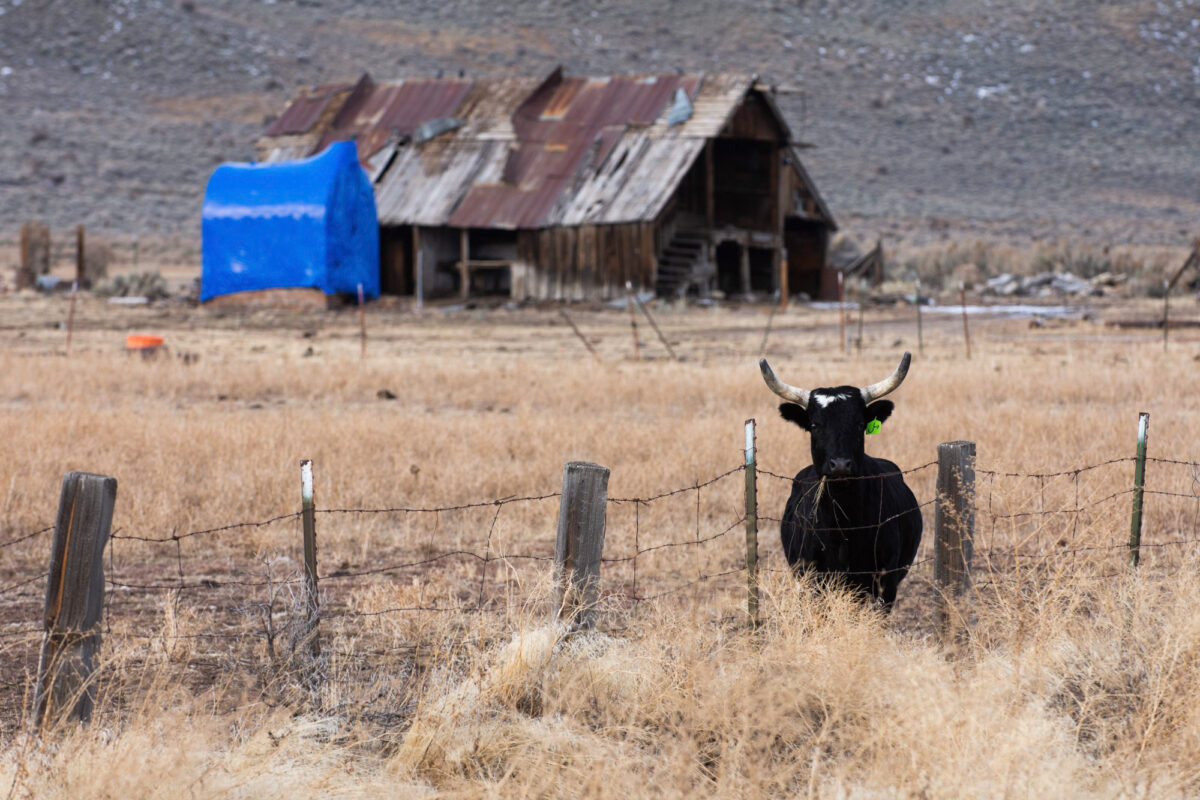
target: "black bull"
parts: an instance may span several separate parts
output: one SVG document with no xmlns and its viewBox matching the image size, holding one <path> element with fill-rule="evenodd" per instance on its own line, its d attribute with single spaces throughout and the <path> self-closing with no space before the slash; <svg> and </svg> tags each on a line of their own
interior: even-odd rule
<svg viewBox="0 0 1200 800">
<path fill-rule="evenodd" d="M 779 406 L 782 416 L 810 433 L 813 464 L 798 472 L 781 522 L 781 537 L 786 558 L 793 569 L 813 571 L 820 575 L 835 577 L 850 589 L 870 597 L 890 611 L 900 585 L 915 557 L 922 533 L 922 519 L 917 501 L 894 462 L 865 455 L 864 435 L 871 421 L 884 422 L 892 412 L 894 403 L 879 399 L 897 388 L 907 374 L 911 355 L 905 353 L 898 368 L 888 379 L 861 389 L 850 386 L 804 390 L 779 381 L 764 358 L 759 365 L 768 386 L 787 401 Z"/>
</svg>

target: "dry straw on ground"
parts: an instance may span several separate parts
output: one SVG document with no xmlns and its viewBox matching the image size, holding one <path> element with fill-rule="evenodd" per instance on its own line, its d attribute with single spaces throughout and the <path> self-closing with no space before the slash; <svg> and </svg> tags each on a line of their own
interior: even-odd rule
<svg viewBox="0 0 1200 800">
<path fill-rule="evenodd" d="M 928 566 L 915 569 L 890 620 L 783 573 L 776 525 L 790 482 L 767 475 L 760 478 L 765 628 L 753 635 L 745 627 L 740 567 L 742 474 L 642 504 L 628 501 L 699 484 L 739 466 L 743 419 L 758 417 L 761 468 L 788 477 L 807 462 L 807 439 L 780 420 L 755 368 L 765 312 L 662 312 L 659 321 L 688 361 L 673 363 L 646 341 L 647 361 L 633 362 L 626 317 L 617 313 L 572 312 L 603 358 L 598 366 L 553 311 L 413 316 L 373 312 L 367 359 L 359 360 L 354 318 L 335 314 L 215 316 L 193 311 L 120 318 L 84 303 L 70 359 L 59 356 L 60 332 L 28 326 L 0 334 L 3 542 L 50 524 L 60 477 L 71 468 L 119 477 L 98 714 L 90 727 L 30 738 L 21 723 L 39 616 L 38 581 L 5 591 L 0 782 L 14 797 L 309 796 L 1171 797 L 1196 794 L 1200 759 L 1200 631 L 1195 610 L 1197 477 L 1188 465 L 1152 463 L 1147 517 L 1143 568 L 1132 578 L 1124 564 L 1132 465 L 1126 460 L 1078 473 L 1078 468 L 1132 455 L 1137 411 L 1151 411 L 1151 455 L 1196 461 L 1190 426 L 1200 408 L 1195 341 L 1111 340 L 1089 323 L 1030 333 L 1023 323 L 979 324 L 973 360 L 963 360 L 954 325 L 933 322 L 891 419 L 867 447 L 909 469 L 933 461 L 936 442 L 971 438 L 979 447 L 979 568 L 970 639 L 956 655 L 942 650 L 929 624 Z M 490 500 L 554 495 L 565 460 L 592 459 L 613 469 L 606 556 L 639 558 L 608 563 L 602 632 L 566 640 L 546 621 L 556 497 L 488 504 Z M 812 386 L 877 381 L 915 341 L 901 315 L 870 319 L 865 353 L 840 356 L 832 315 L 795 310 L 776 317 L 767 353 L 783 379 Z M 296 518 L 178 539 L 174 536 L 298 511 L 298 460 L 314 458 L 325 607 L 320 661 L 299 666 L 293 636 L 300 541 Z M 118 347 L 126 327 L 152 326 L 200 361 L 127 359 Z M 48 540 L 42 535 L 0 550 L 4 588 L 44 571 Z M 932 500 L 934 470 L 923 468 L 908 477 L 920 500 Z M 12 306 L 14 318 L 55 310 Z M 434 513 L 416 510 L 476 503 L 482 506 Z M 488 559 L 440 557 L 461 549 Z"/>
</svg>

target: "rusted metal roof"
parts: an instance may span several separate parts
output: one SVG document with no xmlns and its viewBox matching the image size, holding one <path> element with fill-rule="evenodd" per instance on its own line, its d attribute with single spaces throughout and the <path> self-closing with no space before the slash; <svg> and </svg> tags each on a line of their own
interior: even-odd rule
<svg viewBox="0 0 1200 800">
<path fill-rule="evenodd" d="M 307 146 L 312 154 L 336 139 L 357 141 L 360 159 L 375 184 L 379 219 L 382 224 L 498 228 L 520 228 L 643 221 L 657 217 L 709 139 L 720 135 L 749 93 L 756 90 L 752 75 L 661 75 L 567 78 L 559 68 L 546 77 L 412 80 L 377 84 L 364 75 L 356 84 L 324 88 L 325 94 L 303 94 L 268 130 L 258 147 L 265 157 L 293 155 Z M 692 116 L 680 124 L 667 125 L 666 116 L 680 90 L 692 105 Z M 412 135 L 421 124 L 452 117 L 455 124 L 427 141 L 417 142 Z M 328 104 L 340 93 L 342 106 L 332 113 Z M 312 130 L 320 119 L 325 128 Z"/>
<path fill-rule="evenodd" d="M 519 144 L 512 149 L 505 164 L 502 183 L 472 186 L 448 222 L 455 227 L 533 228 L 562 223 L 561 213 L 555 213 L 556 207 L 570 207 L 569 186 L 582 175 L 593 173 L 604 163 L 625 132 L 651 126 L 665 111 L 678 88 L 693 95 L 700 83 L 700 76 L 635 76 L 604 78 L 564 78 L 558 69 L 513 113 L 513 127 Z"/>
<path fill-rule="evenodd" d="M 347 84 L 339 84 L 314 87 L 292 102 L 289 106 L 265 131 L 265 136 L 276 136 L 307 133 L 321 116 L 335 96 L 351 87 Z"/>
<path fill-rule="evenodd" d="M 461 141 L 450 139 L 432 141 L 421 147 L 399 146 L 389 167 L 375 185 L 377 211 L 381 224 L 393 224 L 439 226 L 446 225 L 456 207 L 469 189 L 479 183 L 499 182 L 507 150 L 507 143 L 500 141 Z"/>
</svg>

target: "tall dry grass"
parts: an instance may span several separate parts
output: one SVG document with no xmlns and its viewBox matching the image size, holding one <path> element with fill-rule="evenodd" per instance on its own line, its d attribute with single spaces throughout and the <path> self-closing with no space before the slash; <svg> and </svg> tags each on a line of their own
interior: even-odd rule
<svg viewBox="0 0 1200 800">
<path fill-rule="evenodd" d="M 1189 425 L 1197 411 L 1196 342 L 1115 341 L 1088 324 L 1032 334 L 1012 323 L 978 327 L 974 359 L 962 359 L 954 325 L 931 323 L 927 349 L 896 396 L 897 412 L 867 447 L 909 469 L 933 460 L 936 442 L 971 438 L 979 447 L 978 583 L 969 642 L 957 654 L 943 650 L 930 626 L 927 565 L 902 585 L 900 611 L 887 620 L 838 595 L 824 595 L 783 573 L 776 526 L 790 483 L 766 474 L 760 481 L 766 626 L 755 635 L 745 629 L 740 581 L 741 474 L 649 503 L 612 504 L 605 555 L 617 557 L 668 544 L 631 562 L 606 564 L 607 600 L 601 634 L 567 639 L 547 623 L 548 567 L 543 558 L 552 551 L 556 498 L 433 513 L 358 509 L 430 508 L 557 492 L 563 461 L 586 458 L 611 467 L 610 498 L 631 499 L 698 484 L 740 465 L 742 420 L 757 416 L 762 469 L 786 477 L 807 463 L 807 440 L 780 420 L 754 365 L 767 315 L 756 311 L 664 313 L 659 320 L 689 361 L 633 361 L 623 315 L 575 311 L 604 360 L 597 365 L 550 312 L 424 318 L 372 314 L 368 358 L 358 361 L 353 319 L 337 315 L 132 317 L 163 330 L 175 348 L 200 353 L 200 363 L 128 360 L 115 346 L 129 322 L 85 306 L 71 359 L 55 355 L 56 331 L 7 331 L 0 362 L 0 432 L 9 457 L 0 462 L 3 540 L 50 525 L 62 472 L 79 468 L 118 476 L 116 535 L 169 539 L 164 545 L 118 538 L 109 556 L 110 588 L 97 716 L 88 728 L 29 738 L 21 724 L 38 616 L 38 582 L 11 590 L 0 649 L 8 713 L 0 743 L 0 783 L 18 797 L 297 796 L 461 796 L 1164 797 L 1196 794 L 1200 624 L 1196 623 L 1195 476 L 1186 465 L 1151 464 L 1148 506 L 1146 542 L 1188 542 L 1146 551 L 1143 573 L 1129 578 L 1121 545 L 1128 532 L 1128 494 L 1128 461 L 1074 474 L 1081 467 L 1131 455 L 1137 411 L 1151 411 L 1151 454 L 1196 461 Z M 767 352 L 783 379 L 812 386 L 877 381 L 914 342 L 906 320 L 872 318 L 864 355 L 840 355 L 830 314 L 793 311 L 776 317 Z M 319 662 L 298 662 L 293 630 L 299 537 L 296 519 L 170 541 L 177 534 L 295 512 L 299 458 L 315 459 L 319 508 L 318 524 L 327 611 Z M 45 536 L 0 550 L 4 587 L 44 570 Z M 456 549 L 488 554 L 490 561 L 448 559 L 371 575 L 371 568 L 423 560 Z M 919 498 L 932 498 L 934 471 L 923 468 L 908 477 Z M 1052 478 L 987 473 L 1058 473 Z"/>
</svg>

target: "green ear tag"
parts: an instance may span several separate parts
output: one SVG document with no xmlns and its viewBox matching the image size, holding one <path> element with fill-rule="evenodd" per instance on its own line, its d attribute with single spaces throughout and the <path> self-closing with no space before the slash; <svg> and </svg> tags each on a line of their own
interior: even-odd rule
<svg viewBox="0 0 1200 800">
<path fill-rule="evenodd" d="M 874 419 L 867 423 L 866 430 L 866 434 L 870 435 L 873 434 L 877 434 L 881 429 L 882 424 L 878 419 Z"/>
</svg>

